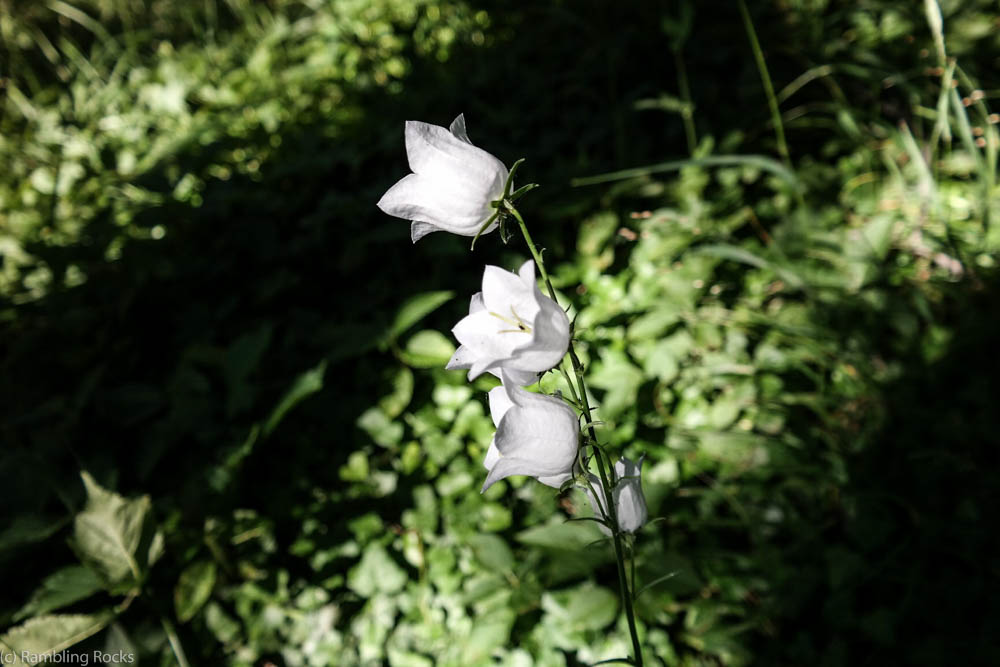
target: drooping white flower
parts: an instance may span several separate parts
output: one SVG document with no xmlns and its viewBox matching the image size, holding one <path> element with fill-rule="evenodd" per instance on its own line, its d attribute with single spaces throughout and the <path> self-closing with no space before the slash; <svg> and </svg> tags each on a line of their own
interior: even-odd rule
<svg viewBox="0 0 1000 667">
<path fill-rule="evenodd" d="M 616 479 L 612 494 L 618 521 L 619 531 L 633 533 L 646 523 L 648 516 L 647 508 L 641 485 L 641 469 L 645 454 L 637 462 L 621 457 L 614 467 Z M 599 476 L 588 474 L 590 485 L 583 487 L 597 517 L 607 516 L 604 491 Z M 609 536 L 611 532 L 607 526 L 600 523 L 600 530 Z"/>
<path fill-rule="evenodd" d="M 386 192 L 377 204 L 380 209 L 389 215 L 411 220 L 411 239 L 414 243 L 431 232 L 446 231 L 465 236 L 475 236 L 495 211 L 490 204 L 501 197 L 509 172 L 499 159 L 472 144 L 467 135 L 464 117 L 461 113 L 448 129 L 419 121 L 405 121 L 405 140 L 408 162 L 412 173 L 401 179 Z M 491 232 L 498 225 L 494 222 L 483 233 Z"/>
<path fill-rule="evenodd" d="M 539 374 L 558 365 L 566 353 L 569 342 L 569 322 L 566 314 L 554 300 L 542 294 L 536 283 L 534 261 L 528 260 L 520 268 L 517 274 L 489 265 L 485 268 L 481 291 L 471 298 L 470 313 L 451 330 L 461 344 L 447 364 L 447 369 L 469 369 L 468 378 L 472 380 L 486 371 L 499 377 L 501 368 L 507 372 L 511 382 L 522 386 L 533 383 Z"/>
<path fill-rule="evenodd" d="M 486 454 L 484 465 L 489 472 L 482 489 L 483 493 L 497 481 L 513 475 L 528 475 L 549 486 L 558 488 L 572 476 L 579 445 L 579 422 L 573 410 L 561 399 L 529 392 L 509 381 L 506 372 L 501 372 L 502 385 L 489 392 L 490 411 L 497 430 Z"/>
</svg>

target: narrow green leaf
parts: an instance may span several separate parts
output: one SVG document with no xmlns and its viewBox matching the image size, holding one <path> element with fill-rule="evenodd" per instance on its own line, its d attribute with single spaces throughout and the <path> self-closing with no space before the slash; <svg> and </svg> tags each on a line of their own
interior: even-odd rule
<svg viewBox="0 0 1000 667">
<path fill-rule="evenodd" d="M 266 438 L 278 425 L 286 413 L 301 401 L 310 395 L 319 391 L 323 388 L 324 377 L 327 361 L 323 360 L 313 368 L 300 374 L 272 412 L 263 428 L 263 434 Z"/>
<path fill-rule="evenodd" d="M 455 296 L 453 291 L 442 290 L 419 293 L 408 299 L 399 309 L 392 323 L 382 337 L 382 343 L 387 344 L 395 340 L 404 333 L 432 312 Z"/>
<path fill-rule="evenodd" d="M 791 288 L 802 288 L 806 285 L 805 281 L 794 272 L 771 261 L 740 247 L 726 244 L 699 246 L 697 252 L 725 259 L 736 261 L 760 268 L 765 268 L 771 270 Z"/>
<path fill-rule="evenodd" d="M 742 165 L 752 166 L 771 172 L 797 192 L 803 188 L 796 174 L 778 161 L 763 155 L 722 155 L 671 161 L 597 175 L 572 179 L 571 186 L 584 186 L 647 176 L 653 174 L 679 170 L 691 166 L 708 167 Z"/>
</svg>

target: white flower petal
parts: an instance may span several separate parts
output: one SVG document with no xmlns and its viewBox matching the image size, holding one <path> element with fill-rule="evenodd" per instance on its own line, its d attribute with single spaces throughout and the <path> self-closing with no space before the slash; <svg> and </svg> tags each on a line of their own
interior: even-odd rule
<svg viewBox="0 0 1000 667">
<path fill-rule="evenodd" d="M 471 145 L 472 143 L 468 136 L 465 122 L 464 113 L 460 113 L 454 120 L 449 127 L 449 131 L 457 138 Z"/>
<path fill-rule="evenodd" d="M 534 289 L 537 287 L 537 283 L 535 279 L 535 265 L 533 260 L 526 260 L 518 270 L 518 276 L 526 287 L 530 289 Z"/>
<path fill-rule="evenodd" d="M 600 478 L 590 472 L 587 477 L 589 484 L 584 486 L 584 492 L 590 503 L 595 517 L 602 520 L 607 516 L 606 505 L 603 489 Z M 603 523 L 599 523 L 599 528 L 605 535 L 610 536 L 613 532 Z"/>
<path fill-rule="evenodd" d="M 410 174 L 393 185 L 383 196 L 377 204 L 379 208 L 389 215 L 419 222 L 429 223 L 439 229 L 462 235 L 475 235 L 492 213 L 487 204 L 476 198 L 470 189 L 449 187 L 447 182 L 432 179 L 416 174 Z M 411 237 L 420 231 L 418 239 L 430 231 L 422 227 L 417 230 L 411 229 Z M 493 229 L 497 223 L 493 222 L 489 229 Z"/>
<path fill-rule="evenodd" d="M 476 353 L 466 346 L 460 345 L 445 366 L 446 370 L 467 369 L 471 367 L 476 357 Z"/>
<path fill-rule="evenodd" d="M 477 292 L 471 297 L 470 302 L 469 310 L 470 314 L 474 314 L 481 311 L 485 309 L 482 292 Z"/>
<path fill-rule="evenodd" d="M 523 387 L 536 383 L 539 378 L 539 373 L 534 371 L 525 371 L 510 367 L 509 363 L 499 362 L 487 370 L 500 379 L 502 373 L 506 374 L 509 384 Z"/>
<path fill-rule="evenodd" d="M 488 488 L 498 481 L 507 477 L 515 475 L 519 475 L 536 476 L 536 462 L 527 460 L 509 457 L 501 456 L 490 470 L 482 488 L 480 492 L 485 492 Z M 551 480 L 556 477 L 546 477 Z"/>
<path fill-rule="evenodd" d="M 509 356 L 518 341 L 517 337 L 527 334 L 519 334 L 497 335 L 497 326 L 504 324 L 484 309 L 464 317 L 453 327 L 452 332 L 462 345 L 472 351 L 469 378 L 471 380 Z"/>
<path fill-rule="evenodd" d="M 515 320 L 519 318 L 528 326 L 533 321 L 539 310 L 538 304 L 533 287 L 526 287 L 519 276 L 495 266 L 487 265 L 484 271 L 482 287 L 483 298 L 486 308 L 498 316 Z M 509 329 L 515 326 L 512 324 L 505 328 Z"/>
<path fill-rule="evenodd" d="M 492 439 L 484 460 L 484 467 L 488 470 L 492 469 L 500 458 L 500 453 Z"/>
<path fill-rule="evenodd" d="M 623 457 L 615 464 L 615 470 L 618 480 L 613 495 L 617 513 L 619 526 L 622 531 L 631 533 L 636 531 L 644 525 L 648 517 L 647 508 L 641 486 L 641 469 L 644 458 L 644 454 L 637 463 Z"/>
<path fill-rule="evenodd" d="M 389 189 L 378 203 L 379 207 L 388 214 L 420 223 L 411 226 L 411 239 L 415 242 L 430 232 L 440 230 L 468 236 L 490 232 L 498 226 L 496 221 L 482 229 L 495 212 L 490 203 L 501 196 L 509 171 L 498 159 L 469 142 L 465 128 L 464 116 L 460 115 L 452 125 L 452 130 L 422 122 L 407 121 L 405 128 L 407 158 L 413 173 L 403 178 Z"/>
<path fill-rule="evenodd" d="M 499 424 L 503 417 L 513 405 L 505 388 L 501 385 L 490 390 L 488 396 L 490 412 L 495 426 Z"/>
<path fill-rule="evenodd" d="M 519 269 L 517 274 L 492 266 L 485 266 L 481 291 L 470 301 L 470 314 L 453 327 L 453 333 L 463 347 L 468 348 L 468 355 L 463 351 L 460 364 L 456 363 L 448 367 L 469 368 L 470 380 L 485 372 L 490 372 L 499 377 L 501 369 L 508 371 L 512 382 L 524 386 L 536 382 L 540 374 L 558 365 L 565 354 L 569 343 L 569 323 L 565 314 L 555 301 L 540 293 L 534 277 L 534 261 L 528 260 Z"/>
<path fill-rule="evenodd" d="M 550 397 L 531 394 L 517 387 L 512 387 L 516 394 L 510 396 L 515 404 L 506 413 L 498 425 L 495 440 L 498 449 L 503 456 L 528 460 L 535 464 L 532 476 L 546 476 L 559 474 L 571 470 L 575 460 L 578 447 L 579 429 L 575 414 L 563 401 Z M 526 399 L 522 394 L 528 394 L 538 398 Z"/>
<path fill-rule="evenodd" d="M 425 236 L 433 232 L 442 231 L 442 229 L 428 222 L 418 221 L 411 221 L 411 242 L 415 243 Z"/>
<path fill-rule="evenodd" d="M 537 479 L 541 483 L 554 488 L 559 488 L 568 480 L 572 478 L 572 473 L 568 472 L 551 476 L 538 476 Z"/>
<path fill-rule="evenodd" d="M 503 163 L 487 152 L 461 139 L 451 132 L 442 127 L 418 121 L 405 121 L 405 140 L 409 165 L 414 173 L 470 189 L 493 192 L 499 188 L 498 196 L 501 191 L 508 172 Z"/>
<path fill-rule="evenodd" d="M 569 340 L 569 321 L 561 307 L 550 298 L 540 294 L 538 296 L 539 310 L 532 322 L 533 338 L 530 342 L 521 345 L 513 350 L 513 356 L 517 366 L 530 368 L 553 368 L 560 363 L 568 350 Z"/>
</svg>

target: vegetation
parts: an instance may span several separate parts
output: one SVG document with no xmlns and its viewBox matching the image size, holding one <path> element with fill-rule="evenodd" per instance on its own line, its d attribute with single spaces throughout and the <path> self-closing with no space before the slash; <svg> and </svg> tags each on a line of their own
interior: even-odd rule
<svg viewBox="0 0 1000 667">
<path fill-rule="evenodd" d="M 574 665 L 627 656 L 630 636 L 619 613 L 613 553 L 591 521 L 583 496 L 509 478 L 479 495 L 493 425 L 484 398 L 493 381 L 443 369 L 455 346 L 447 330 L 465 314 L 486 262 L 511 269 L 530 257 L 523 244 L 433 235 L 412 247 L 407 224 L 379 213 L 374 202 L 405 170 L 402 124 L 408 117 L 444 125 L 464 111 L 472 139 L 541 186 L 519 202 L 572 316 L 605 441 L 633 458 L 646 452 L 643 483 L 652 521 L 637 541 L 640 632 L 647 664 L 991 664 L 1000 653 L 995 531 L 987 528 L 1000 502 L 990 471 L 998 426 L 994 373 L 1000 205 L 997 177 L 1000 34 L 995 3 L 984 0 L 741 1 L 711 9 L 699 2 L 497 2 L 493 0 L 272 0 L 268 1 L 6 0 L 0 3 L 0 341 L 0 470 L 4 490 L 0 524 L 0 657 L 62 650 L 134 655 L 141 665 Z M 555 392 L 563 380 L 549 373 L 541 384 Z"/>
</svg>

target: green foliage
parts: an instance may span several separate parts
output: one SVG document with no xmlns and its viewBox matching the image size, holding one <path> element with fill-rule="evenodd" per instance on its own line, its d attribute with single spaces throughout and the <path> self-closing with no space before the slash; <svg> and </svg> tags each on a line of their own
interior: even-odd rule
<svg viewBox="0 0 1000 667">
<path fill-rule="evenodd" d="M 748 2 L 781 113 L 791 164 L 779 162 L 768 101 L 737 9 L 706 13 L 698 3 L 233 2 L 80 2 L 8 2 L 0 11 L 4 89 L 0 122 L 0 296 L 4 510 L 0 519 L 1 661 L 22 650 L 126 650 L 146 662 L 245 665 L 574 665 L 627 655 L 611 549 L 589 517 L 583 497 L 512 477 L 479 495 L 493 425 L 484 397 L 496 380 L 442 369 L 455 347 L 447 329 L 463 315 L 486 262 L 511 268 L 527 256 L 518 243 L 431 237 L 411 247 L 404 223 L 381 216 L 373 202 L 404 170 L 402 119 L 448 120 L 465 110 L 474 140 L 543 185 L 519 201 L 574 320 L 602 439 L 632 457 L 646 452 L 645 489 L 653 521 L 636 541 L 636 602 L 648 664 L 976 664 L 996 655 L 996 575 L 982 559 L 997 547 L 986 526 L 998 494 L 986 477 L 996 430 L 993 356 L 998 254 L 994 62 L 1000 50 L 991 2 Z M 541 388 L 571 395 L 561 374 L 549 373 Z"/>
<path fill-rule="evenodd" d="M 86 471 L 82 475 L 87 494 L 87 503 L 83 510 L 75 516 L 73 546 L 80 560 L 100 577 L 105 588 L 113 592 L 126 592 L 141 585 L 147 568 L 155 562 L 162 549 L 162 535 L 156 534 L 149 538 L 145 552 L 139 550 L 145 532 L 149 534 L 147 519 L 151 506 L 148 495 L 134 500 L 127 500 L 102 488 Z"/>
<path fill-rule="evenodd" d="M 80 614 L 50 615 L 39 615 L 0 636 L 0 656 L 6 664 L 34 664 L 31 660 L 21 661 L 23 655 L 44 655 L 58 653 L 68 648 L 105 628 L 113 617 L 113 613 L 106 612 L 99 614 L 84 615 Z"/>
</svg>

